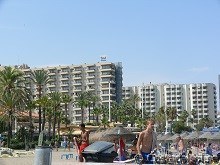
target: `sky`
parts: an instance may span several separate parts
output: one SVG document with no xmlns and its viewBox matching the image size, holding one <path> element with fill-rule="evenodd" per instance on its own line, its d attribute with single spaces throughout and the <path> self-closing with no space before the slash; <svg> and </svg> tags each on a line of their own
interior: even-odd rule
<svg viewBox="0 0 220 165">
<path fill-rule="evenodd" d="M 86 63 L 91 64 L 100 62 L 100 56 L 107 56 L 107 62 L 122 62 L 123 70 L 123 82 L 124 86 L 129 86 L 147 84 L 151 83 L 155 84 L 166 83 L 184 84 L 195 83 L 213 83 L 218 85 L 218 77 L 220 66 L 220 0 L 125 0 L 20 0 L 0 0 L 0 65 L 16 65 L 27 64 L 31 67 L 37 67 L 78 64 Z"/>
</svg>

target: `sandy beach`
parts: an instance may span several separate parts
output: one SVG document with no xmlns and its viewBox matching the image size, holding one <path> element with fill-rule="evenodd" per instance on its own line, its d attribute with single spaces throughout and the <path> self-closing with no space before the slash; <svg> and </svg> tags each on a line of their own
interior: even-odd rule
<svg viewBox="0 0 220 165">
<path fill-rule="evenodd" d="M 52 150 L 52 165 L 60 165 L 60 164 L 64 165 L 68 165 L 85 164 L 89 164 L 87 163 L 83 163 L 77 162 L 76 157 L 74 156 L 73 158 L 67 159 L 66 160 L 66 156 L 65 158 L 64 156 L 62 160 L 61 157 L 63 154 L 70 154 L 70 153 L 75 155 L 75 149 L 71 149 L 70 151 L 62 149 L 60 149 L 58 150 L 60 151 Z M 33 165 L 34 163 L 34 154 L 30 154 L 28 155 L 22 155 L 19 157 L 1 158 L 0 159 L 0 165 Z M 91 164 L 93 163 L 88 163 Z"/>
</svg>

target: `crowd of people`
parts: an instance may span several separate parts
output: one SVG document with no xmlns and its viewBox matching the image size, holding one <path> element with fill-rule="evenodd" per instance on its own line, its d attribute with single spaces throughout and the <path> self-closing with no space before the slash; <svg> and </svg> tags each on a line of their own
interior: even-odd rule
<svg viewBox="0 0 220 165">
<path fill-rule="evenodd" d="M 153 164 L 155 160 L 154 161 L 153 156 L 156 150 L 160 150 L 159 149 L 161 146 L 157 144 L 157 136 L 155 131 L 154 130 L 154 126 L 155 122 L 152 118 L 146 121 L 146 126 L 145 130 L 141 131 L 137 137 L 137 138 L 132 141 L 132 145 L 130 147 L 126 147 L 126 145 L 122 137 L 114 141 L 115 145 L 115 150 L 118 154 L 119 161 L 123 161 L 127 159 L 132 159 L 136 157 L 142 161 L 142 163 L 146 163 Z M 193 144 L 191 148 L 188 147 L 189 144 L 185 144 L 183 139 L 181 136 L 177 136 L 174 146 L 175 150 L 180 156 L 180 158 L 183 157 L 187 157 L 189 163 L 195 160 L 195 151 L 193 151 L 193 150 L 195 146 Z M 81 123 L 79 127 L 81 131 L 80 136 L 74 144 L 75 144 L 78 150 L 79 159 L 82 163 L 83 157 L 82 153 L 84 149 L 88 146 L 89 146 L 89 133 L 85 128 L 85 124 Z M 213 147 L 211 143 L 207 144 L 209 145 L 204 146 L 204 142 L 200 147 L 202 147 L 204 151 L 205 154 L 212 156 L 213 154 Z M 70 150 L 70 140 L 69 142 L 67 138 L 64 138 L 64 148 Z M 55 146 L 58 151 L 58 142 L 55 142 Z M 126 153 L 129 151 L 129 158 Z"/>
</svg>

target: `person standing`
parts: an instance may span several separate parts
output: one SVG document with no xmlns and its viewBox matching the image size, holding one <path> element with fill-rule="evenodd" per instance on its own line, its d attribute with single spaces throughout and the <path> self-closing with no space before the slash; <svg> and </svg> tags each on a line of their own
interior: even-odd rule
<svg viewBox="0 0 220 165">
<path fill-rule="evenodd" d="M 212 152 L 211 144 L 210 142 L 206 148 L 206 154 L 213 156 L 211 155 L 213 155 Z"/>
<path fill-rule="evenodd" d="M 137 149 L 138 155 L 142 155 L 143 159 L 143 163 L 146 163 L 153 164 L 153 158 L 151 154 L 153 150 L 157 148 L 157 137 L 155 132 L 154 131 L 154 127 L 155 121 L 152 119 L 148 119 L 146 125 L 146 129 L 144 131 L 140 132 L 137 143 Z"/>
<path fill-rule="evenodd" d="M 89 147 L 89 132 L 85 129 L 85 125 L 84 123 L 80 124 L 81 136 L 80 142 L 81 141 L 79 148 L 79 161 L 82 162 L 83 162 L 82 150 L 83 151 L 88 145 Z"/>
<path fill-rule="evenodd" d="M 59 145 L 57 139 L 54 144 L 54 145 L 56 149 L 56 151 L 58 151 L 58 147 Z"/>
<path fill-rule="evenodd" d="M 186 150 L 185 145 L 182 138 L 180 137 L 182 136 L 178 136 L 176 139 L 176 148 L 178 153 L 182 156 L 182 155 L 186 155 Z"/>
</svg>

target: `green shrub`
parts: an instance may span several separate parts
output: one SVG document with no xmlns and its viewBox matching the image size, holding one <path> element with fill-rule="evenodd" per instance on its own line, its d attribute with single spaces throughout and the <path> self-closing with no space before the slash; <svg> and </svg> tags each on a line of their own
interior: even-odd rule
<svg viewBox="0 0 220 165">
<path fill-rule="evenodd" d="M 25 149 L 25 143 L 24 142 L 20 142 L 18 143 L 11 143 L 10 148 L 15 149 Z"/>
</svg>

